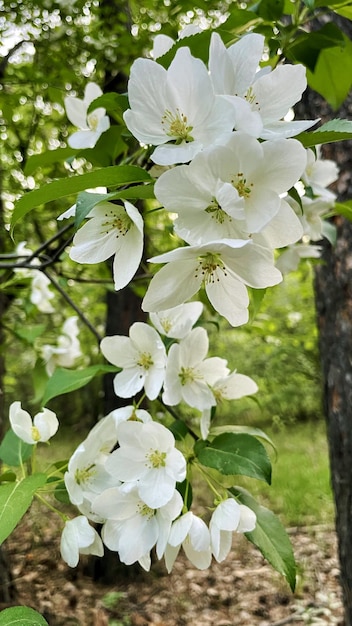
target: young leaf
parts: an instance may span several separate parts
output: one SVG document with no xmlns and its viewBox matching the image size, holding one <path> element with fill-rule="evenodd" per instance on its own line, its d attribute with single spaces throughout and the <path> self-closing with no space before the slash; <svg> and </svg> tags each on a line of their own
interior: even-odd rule
<svg viewBox="0 0 352 626">
<path fill-rule="evenodd" d="M 208 467 L 216 469 L 221 473 L 225 475 L 243 475 L 265 481 L 270 485 L 271 479 L 271 464 L 265 448 L 256 438 L 248 434 L 223 433 L 214 439 L 211 443 L 205 442 L 206 446 L 195 446 L 195 453 L 200 463 Z"/>
<path fill-rule="evenodd" d="M 21 482 L 0 484 L 0 545 L 10 534 L 16 526 L 30 506 L 34 495 L 38 488 L 42 487 L 46 482 L 47 478 L 45 474 L 34 474 L 25 478 Z"/>
<path fill-rule="evenodd" d="M 71 392 L 84 386 L 90 382 L 96 375 L 111 372 L 116 372 L 116 368 L 113 366 L 101 364 L 78 370 L 73 370 L 62 368 L 57 368 L 47 383 L 42 400 L 42 404 L 45 406 L 49 400 L 58 396 Z"/>
<path fill-rule="evenodd" d="M 98 186 L 113 187 L 139 182 L 147 182 L 151 180 L 150 175 L 143 169 L 139 167 L 130 165 L 124 166 L 113 166 L 104 168 L 80 175 L 55 180 L 37 189 L 27 193 L 18 200 L 12 215 L 11 229 L 13 229 L 16 223 L 30 211 L 42 204 Z"/>
<path fill-rule="evenodd" d="M 10 429 L 7 432 L 0 446 L 0 458 L 7 466 L 18 467 L 24 462 L 31 457 L 33 450 L 33 446 L 24 442 Z"/>
<path fill-rule="evenodd" d="M 295 560 L 291 544 L 287 534 L 279 519 L 268 509 L 260 505 L 245 489 L 238 487 L 228 489 L 240 502 L 253 510 L 257 517 L 257 521 L 256 528 L 252 531 L 245 534 L 248 540 L 256 546 L 276 571 L 277 571 L 286 578 L 292 591 L 295 591 L 296 577 L 296 567 Z"/>
<path fill-rule="evenodd" d="M 343 203 L 335 202 L 334 205 L 333 210 L 334 214 L 341 215 L 348 219 L 352 222 L 352 201 L 348 201 Z"/>
<path fill-rule="evenodd" d="M 307 69 L 307 79 L 309 86 L 323 96 L 328 102 L 334 110 L 339 108 L 346 98 L 350 90 L 352 83 L 352 42 L 344 35 L 344 45 L 324 49 L 321 51 L 313 72 Z"/>
<path fill-rule="evenodd" d="M 0 626 L 48 626 L 48 623 L 40 613 L 31 608 L 22 606 L 18 606 L 5 609 L 0 612 Z"/>
<path fill-rule="evenodd" d="M 333 119 L 326 123 L 316 130 L 312 132 L 305 132 L 295 137 L 306 147 L 311 147 L 317 145 L 345 140 L 352 140 L 352 121 L 344 119 Z"/>
</svg>

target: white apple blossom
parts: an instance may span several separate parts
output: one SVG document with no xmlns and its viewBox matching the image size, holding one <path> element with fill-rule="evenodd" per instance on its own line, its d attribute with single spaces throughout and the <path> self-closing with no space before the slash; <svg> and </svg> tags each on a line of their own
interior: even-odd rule
<svg viewBox="0 0 352 626">
<path fill-rule="evenodd" d="M 294 65 L 286 64 L 277 66 L 272 72 L 270 66 L 260 70 L 259 66 L 264 48 L 264 37 L 258 34 L 252 33 L 244 36 L 227 49 L 217 33 L 212 33 L 209 54 L 209 64 L 210 76 L 216 93 L 226 95 L 228 99 L 233 105 L 236 117 L 235 129 L 263 139 L 274 139 L 280 137 L 291 137 L 309 128 L 319 120 L 289 121 L 282 121 L 295 103 L 299 101 L 307 85 L 306 76 L 306 71 L 303 65 Z"/>
<path fill-rule="evenodd" d="M 158 200 L 170 211 L 177 213 L 178 217 L 175 224 L 176 233 L 190 244 L 195 245 L 222 238 L 245 238 L 254 233 L 260 232 L 279 212 L 281 205 L 281 198 L 299 179 L 306 165 L 306 151 L 298 140 L 291 139 L 281 139 L 262 143 L 241 132 L 233 134 L 224 146 L 216 146 L 197 155 L 188 166 L 179 166 L 162 174 L 155 184 L 155 193 Z"/>
<path fill-rule="evenodd" d="M 160 559 L 164 553 L 172 522 L 180 513 L 183 505 L 182 496 L 175 490 L 168 503 L 156 509 L 148 506 L 140 497 L 137 486 L 133 483 L 128 483 L 116 488 L 108 489 L 95 499 L 93 506 L 96 513 L 106 519 L 102 532 L 103 541 L 110 550 L 118 552 L 120 560 L 128 566 L 138 560 L 147 571 L 150 567 L 149 551 L 156 545 L 156 556 Z"/>
<path fill-rule="evenodd" d="M 15 401 L 10 405 L 9 412 L 9 417 L 11 428 L 17 436 L 25 442 L 31 445 L 37 444 L 39 442 L 46 442 L 55 435 L 58 429 L 59 423 L 54 412 L 49 409 L 45 408 L 34 416 L 33 421 L 29 413 L 21 408 L 21 402 Z"/>
<path fill-rule="evenodd" d="M 170 309 L 153 313 L 150 313 L 150 320 L 158 331 L 159 332 L 167 337 L 177 339 L 182 339 L 187 335 L 202 313 L 203 309 L 203 304 L 200 302 L 189 302 Z"/>
<path fill-rule="evenodd" d="M 61 536 L 60 549 L 61 555 L 64 561 L 71 567 L 77 567 L 80 554 L 90 554 L 102 557 L 104 552 L 102 540 L 95 529 L 91 527 L 86 517 L 82 515 L 71 520 L 67 521 L 64 528 Z"/>
<path fill-rule="evenodd" d="M 234 498 L 229 498 L 220 503 L 216 508 L 212 515 L 209 526 L 211 541 L 211 546 L 214 557 L 218 562 L 222 562 L 227 556 L 231 548 L 233 532 L 249 532 L 255 529 L 256 521 L 256 516 L 254 512 L 245 505 L 240 505 Z"/>
<path fill-rule="evenodd" d="M 149 312 L 162 310 L 176 306 L 194 296 L 203 285 L 210 301 L 214 308 L 234 326 L 242 325 L 248 321 L 248 306 L 249 300 L 246 285 L 256 288 L 262 288 L 272 286 L 279 283 L 282 279 L 281 273 L 274 267 L 272 251 L 256 244 L 249 240 L 224 239 L 201 245 L 179 248 L 149 260 L 158 263 L 168 263 L 152 278 L 142 304 L 142 309 Z"/>
<path fill-rule="evenodd" d="M 153 60 L 139 58 L 133 63 L 128 86 L 128 93 L 130 108 L 124 114 L 125 123 L 133 135 L 142 143 L 157 146 L 150 158 L 157 164 L 164 165 L 189 162 L 200 151 L 207 146 L 220 142 L 233 130 L 233 107 L 225 99 L 214 95 L 207 69 L 201 60 L 193 57 L 188 47 L 182 47 L 177 52 L 172 62 L 167 70 Z"/>
<path fill-rule="evenodd" d="M 186 461 L 181 452 L 175 448 L 175 439 L 169 429 L 158 423 L 154 422 L 143 423 L 132 421 L 119 424 L 118 434 L 119 438 L 119 448 L 111 453 L 105 464 L 105 468 L 114 478 L 123 482 L 138 482 L 138 494 L 145 504 L 152 508 L 159 508 L 171 500 L 175 489 L 176 482 L 182 482 L 186 476 Z"/>
<path fill-rule="evenodd" d="M 284 274 L 294 271 L 298 268 L 301 259 L 319 259 L 321 255 L 322 247 L 317 245 L 311 245 L 307 243 L 297 243 L 297 244 L 289 246 L 282 252 L 276 262 L 276 265 L 280 271 Z"/>
<path fill-rule="evenodd" d="M 218 403 L 224 400 L 235 400 L 255 393 L 258 391 L 258 387 L 254 380 L 245 375 L 239 374 L 235 371 L 221 378 L 218 378 L 211 386 L 211 390 L 215 399 L 216 403 Z M 200 425 L 201 435 L 203 439 L 207 439 L 209 432 L 211 420 L 211 410 L 207 408 L 202 411 L 202 414 L 200 420 Z"/>
<path fill-rule="evenodd" d="M 45 362 L 45 368 L 48 375 L 51 376 L 57 366 L 69 368 L 75 364 L 76 359 L 82 355 L 79 338 L 78 340 L 79 331 L 77 323 L 79 319 L 75 316 L 71 316 L 64 322 L 61 333 L 58 338 L 56 346 L 45 344 L 42 346 L 41 351 L 42 356 Z"/>
<path fill-rule="evenodd" d="M 166 405 L 174 406 L 183 400 L 190 406 L 202 410 L 208 408 L 216 404 L 216 399 L 211 388 L 217 379 L 224 377 L 229 373 L 226 360 L 218 357 L 206 358 L 209 345 L 208 336 L 204 328 L 196 327 L 178 344 L 173 344 L 169 351 L 164 384 L 163 401 Z"/>
<path fill-rule="evenodd" d="M 166 353 L 164 345 L 157 331 L 149 325 L 142 322 L 135 322 L 130 328 L 128 337 L 117 335 L 103 338 L 100 345 L 102 353 L 108 361 L 123 370 L 114 377 L 114 389 L 117 396 L 128 398 L 132 397 L 144 387 L 146 395 L 150 400 L 154 400 L 158 395 L 163 384 L 166 361 Z"/>
<path fill-rule="evenodd" d="M 93 148 L 102 134 L 110 127 L 110 122 L 108 117 L 104 108 L 99 107 L 88 114 L 89 105 L 96 99 L 102 95 L 103 93 L 99 86 L 92 82 L 88 82 L 85 88 L 83 100 L 72 96 L 66 96 L 64 102 L 67 116 L 71 123 L 80 129 L 69 137 L 68 141 L 69 147 L 80 149 L 89 148 Z"/>
<path fill-rule="evenodd" d="M 316 146 L 316 150 L 307 149 L 307 164 L 304 172 L 302 176 L 303 183 L 310 188 L 315 196 L 319 196 L 326 201 L 334 201 L 336 197 L 336 194 L 326 188 L 338 179 L 339 171 L 336 162 L 328 159 L 321 158 L 320 146 Z"/>
<path fill-rule="evenodd" d="M 189 511 L 176 520 L 172 525 L 164 556 L 167 570 L 170 573 L 182 544 L 182 546 L 187 557 L 199 570 L 207 569 L 210 565 L 212 556 L 209 530 L 204 521 L 190 511 Z"/>
<path fill-rule="evenodd" d="M 103 261 L 114 255 L 113 270 L 115 290 L 120 290 L 130 282 L 138 269 L 143 254 L 143 220 L 137 208 L 129 202 L 124 202 L 124 206 L 104 201 L 96 205 L 89 214 L 87 222 L 78 230 L 73 239 L 73 245 L 70 251 L 70 258 L 76 262 L 92 264 Z"/>
</svg>

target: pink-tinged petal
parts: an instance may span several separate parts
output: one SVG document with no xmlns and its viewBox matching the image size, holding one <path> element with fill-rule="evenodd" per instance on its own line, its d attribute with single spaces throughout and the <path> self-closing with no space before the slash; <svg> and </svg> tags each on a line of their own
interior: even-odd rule
<svg viewBox="0 0 352 626">
<path fill-rule="evenodd" d="M 202 276 L 195 273 L 197 262 L 194 258 L 187 260 L 176 261 L 165 266 L 154 276 L 150 283 L 146 294 L 142 303 L 142 309 L 147 312 L 152 311 L 159 311 L 176 306 L 183 303 L 197 293 L 201 285 L 202 280 Z"/>
<path fill-rule="evenodd" d="M 137 357 L 137 353 L 129 338 L 124 336 L 116 335 L 103 338 L 100 344 L 100 348 L 104 356 L 109 362 L 118 367 L 123 367 L 130 368 L 135 367 Z"/>
<path fill-rule="evenodd" d="M 67 96 L 64 100 L 65 107 L 67 116 L 71 123 L 78 128 L 83 129 L 89 130 L 86 117 L 87 113 L 87 107 L 85 103 L 81 99 L 71 96 Z"/>
</svg>

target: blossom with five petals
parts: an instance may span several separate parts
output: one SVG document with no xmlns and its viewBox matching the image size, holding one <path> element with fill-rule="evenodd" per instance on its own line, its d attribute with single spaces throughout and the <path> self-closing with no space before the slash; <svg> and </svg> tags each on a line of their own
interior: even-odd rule
<svg viewBox="0 0 352 626">
<path fill-rule="evenodd" d="M 130 399 L 144 387 L 146 395 L 150 400 L 154 400 L 158 395 L 163 384 L 166 361 L 166 353 L 164 345 L 157 331 L 149 325 L 142 322 L 135 322 L 130 328 L 128 337 L 117 335 L 103 338 L 100 345 L 102 353 L 108 361 L 123 369 L 114 377 L 114 389 L 117 396 Z"/>
<path fill-rule="evenodd" d="M 176 53 L 172 62 L 167 70 L 155 61 L 139 58 L 132 64 L 128 87 L 128 93 L 130 108 L 124 114 L 124 120 L 131 133 L 142 143 L 157 146 L 150 158 L 157 164 L 164 165 L 190 162 L 196 154 L 207 146 L 220 142 L 233 130 L 233 107 L 223 97 L 214 95 L 207 68 L 200 59 L 193 57 L 188 47 L 182 47 Z"/>
<path fill-rule="evenodd" d="M 70 251 L 70 258 L 76 262 L 92 264 L 103 261 L 114 255 L 113 269 L 115 289 L 120 290 L 130 282 L 138 269 L 143 254 L 143 220 L 137 208 L 126 200 L 124 206 L 104 201 L 96 205 L 88 215 L 88 221 L 78 230 L 73 239 L 73 245 Z"/>
<path fill-rule="evenodd" d="M 169 429 L 154 421 L 145 423 L 128 421 L 120 424 L 118 432 L 119 440 L 119 448 L 111 453 L 105 464 L 105 468 L 114 478 L 123 482 L 137 482 L 138 494 L 145 504 L 152 508 L 158 508 L 165 505 L 172 497 L 175 489 L 176 482 L 182 482 L 186 476 L 186 461 L 181 452 L 175 448 L 175 439 Z"/>
<path fill-rule="evenodd" d="M 200 302 L 189 302 L 170 309 L 153 313 L 150 313 L 150 319 L 157 330 L 162 334 L 169 338 L 180 339 L 184 338 L 189 332 L 200 316 L 203 310 L 203 304 Z"/>
<path fill-rule="evenodd" d="M 249 300 L 246 285 L 256 288 L 262 288 L 272 286 L 282 281 L 282 274 L 274 267 L 272 251 L 256 244 L 249 240 L 222 239 L 197 246 L 190 246 L 176 249 L 151 259 L 152 262 L 167 264 L 154 276 L 150 283 L 142 304 L 142 309 L 149 312 L 162 310 L 173 307 L 191 298 L 204 285 L 208 297 L 215 310 L 225 317 L 234 327 L 248 322 L 248 308 Z"/>
</svg>

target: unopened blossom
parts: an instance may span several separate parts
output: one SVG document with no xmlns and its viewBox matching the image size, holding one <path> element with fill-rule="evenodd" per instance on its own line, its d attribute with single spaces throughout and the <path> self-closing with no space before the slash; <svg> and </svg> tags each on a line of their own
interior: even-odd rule
<svg viewBox="0 0 352 626">
<path fill-rule="evenodd" d="M 80 129 L 69 137 L 68 141 L 69 147 L 80 149 L 89 148 L 93 148 L 102 134 L 110 127 L 110 122 L 108 117 L 104 108 L 99 107 L 88 114 L 89 105 L 96 99 L 102 95 L 103 93 L 99 86 L 92 82 L 88 82 L 85 88 L 83 100 L 72 96 L 65 97 L 64 102 L 67 116 L 71 123 Z"/>
<path fill-rule="evenodd" d="M 103 541 L 110 550 L 118 552 L 120 560 L 128 565 L 139 561 L 147 571 L 150 567 L 150 559 L 146 558 L 152 548 L 156 546 L 156 556 L 160 559 L 164 553 L 172 522 L 180 513 L 183 505 L 182 496 L 174 490 L 171 498 L 166 504 L 156 509 L 147 505 L 140 497 L 137 485 L 133 483 L 126 483 L 117 488 L 109 489 L 96 498 L 93 504 L 95 512 L 106 520 L 102 532 Z"/>
<path fill-rule="evenodd" d="M 103 544 L 100 537 L 97 532 L 89 523 L 85 516 L 81 515 L 71 520 L 67 521 L 61 535 L 60 548 L 61 555 L 64 561 L 71 567 L 77 567 L 80 554 L 90 554 L 102 557 L 104 553 Z"/>
<path fill-rule="evenodd" d="M 70 251 L 70 258 L 77 262 L 91 264 L 104 261 L 114 255 L 113 270 L 115 290 L 120 290 L 130 282 L 138 269 L 143 254 L 143 220 L 137 208 L 127 201 L 122 205 L 104 201 L 96 205 L 89 214 L 87 222 L 78 230 L 73 239 L 73 245 Z"/>
<path fill-rule="evenodd" d="M 71 316 L 64 322 L 61 333 L 58 338 L 56 346 L 44 344 L 41 349 L 42 356 L 45 362 L 45 367 L 48 375 L 51 376 L 57 366 L 69 368 L 73 366 L 75 361 L 82 355 L 79 338 L 78 340 L 79 331 L 77 323 L 79 319 L 75 316 Z"/>
<path fill-rule="evenodd" d="M 116 395 L 126 398 L 131 398 L 144 387 L 146 395 L 150 400 L 154 400 L 158 395 L 163 384 L 166 361 L 166 353 L 164 345 L 156 330 L 143 322 L 135 322 L 130 328 L 128 337 L 117 335 L 103 338 L 100 345 L 102 353 L 109 362 L 123 370 L 114 377 L 114 388 Z"/>
<path fill-rule="evenodd" d="M 306 71 L 303 65 L 295 65 L 285 64 L 277 66 L 273 71 L 268 67 L 261 69 L 259 65 L 263 53 L 265 38 L 261 35 L 253 33 L 244 36 L 227 49 L 217 33 L 212 33 L 209 55 L 209 70 L 215 93 L 226 95 L 229 102 L 232 102 L 236 116 L 235 129 L 263 139 L 274 139 L 280 137 L 291 137 L 311 127 L 318 120 L 290 121 L 284 121 L 285 116 L 295 103 L 299 101 L 307 85 L 306 76 Z"/>
<path fill-rule="evenodd" d="M 177 163 L 185 163 L 191 161 L 198 152 L 208 146 L 222 141 L 233 129 L 233 109 L 230 103 L 214 94 L 207 68 L 200 59 L 193 57 L 188 47 L 182 47 L 177 52 L 172 62 L 167 70 L 153 60 L 139 58 L 133 63 L 128 86 L 128 93 L 130 108 L 124 114 L 125 123 L 133 135 L 142 143 L 157 146 L 150 157 L 158 165 L 169 165 Z"/>
<path fill-rule="evenodd" d="M 177 339 L 182 339 L 188 334 L 202 313 L 203 309 L 203 304 L 200 302 L 189 302 L 170 309 L 153 313 L 150 313 L 150 319 L 159 333 L 163 334 L 167 337 Z"/>
<path fill-rule="evenodd" d="M 182 547 L 187 557 L 197 568 L 202 570 L 207 569 L 210 565 L 212 556 L 209 530 L 204 521 L 190 511 L 177 519 L 172 525 L 164 557 L 167 570 L 170 573 L 182 545 Z"/>
<path fill-rule="evenodd" d="M 209 526 L 212 552 L 215 558 L 218 562 L 222 562 L 227 556 L 231 548 L 232 542 L 233 532 L 249 532 L 255 529 L 256 521 L 256 516 L 254 512 L 245 505 L 240 505 L 234 498 L 229 498 L 220 503 L 216 508 L 212 515 Z"/>
<path fill-rule="evenodd" d="M 173 406 L 179 404 L 182 400 L 190 406 L 202 410 L 215 405 L 216 399 L 211 387 L 216 381 L 229 373 L 226 360 L 218 357 L 206 358 L 209 345 L 208 336 L 204 328 L 196 327 L 178 344 L 173 344 L 169 351 L 164 385 L 163 400 L 165 404 Z"/>
<path fill-rule="evenodd" d="M 119 438 L 119 448 L 111 453 L 105 464 L 105 468 L 114 478 L 124 482 L 138 482 L 138 495 L 150 508 L 158 508 L 165 505 L 172 498 L 175 488 L 176 482 L 182 482 L 186 476 L 186 461 L 181 452 L 175 448 L 175 439 L 169 429 L 158 423 L 154 422 L 143 423 L 132 421 L 119 424 L 118 434 Z"/>
<path fill-rule="evenodd" d="M 274 267 L 272 251 L 256 244 L 249 240 L 242 240 L 224 239 L 197 246 L 190 246 L 176 249 L 151 259 L 154 263 L 167 263 L 164 267 L 156 273 L 150 283 L 142 304 L 142 309 L 149 312 L 162 310 L 176 306 L 191 298 L 203 285 L 212 306 L 234 326 L 242 325 L 248 321 L 248 308 L 249 300 L 246 285 L 256 288 L 262 288 L 272 286 L 282 281 L 281 273 Z"/>
<path fill-rule="evenodd" d="M 55 435 L 58 429 L 59 423 L 54 412 L 49 409 L 45 408 L 34 416 L 33 421 L 29 413 L 21 408 L 21 402 L 15 401 L 10 405 L 9 416 L 11 427 L 15 434 L 26 443 L 33 445 L 39 442 L 47 442 L 51 437 Z"/>
<path fill-rule="evenodd" d="M 155 187 L 156 196 L 166 209 L 178 215 L 175 226 L 177 232 L 184 240 L 193 245 L 221 238 L 244 238 L 251 234 L 259 232 L 273 219 L 280 209 L 282 196 L 298 181 L 306 165 L 306 152 L 301 143 L 293 139 L 281 139 L 263 143 L 241 132 L 234 133 L 224 146 L 216 146 L 197 155 L 189 166 L 179 166 L 164 173 L 157 181 Z"/>
</svg>

